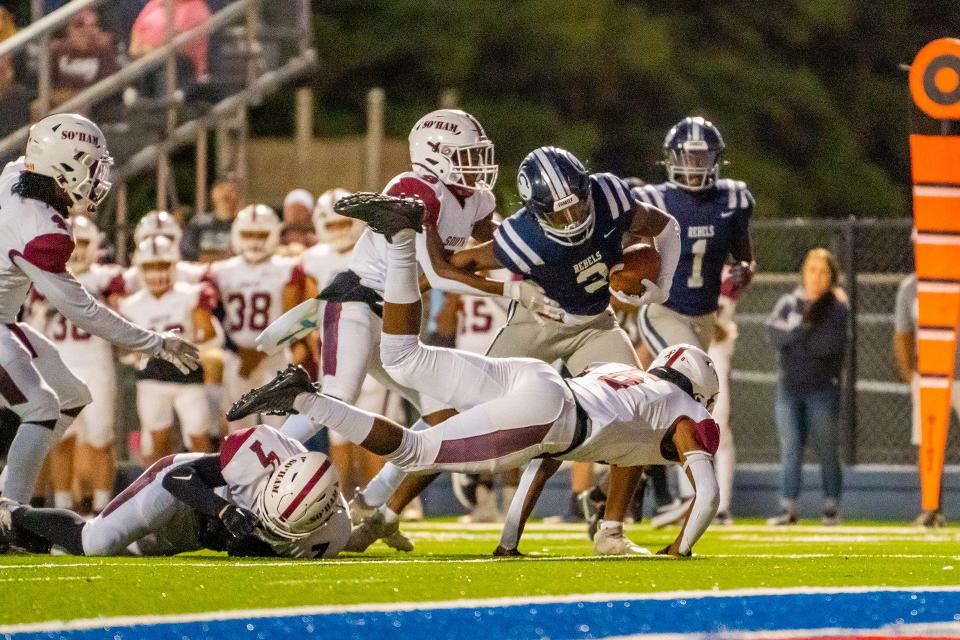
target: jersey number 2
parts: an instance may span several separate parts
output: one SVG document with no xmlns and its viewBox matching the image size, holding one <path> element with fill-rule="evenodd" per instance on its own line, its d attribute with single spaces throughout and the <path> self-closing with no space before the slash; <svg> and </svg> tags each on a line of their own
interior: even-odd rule
<svg viewBox="0 0 960 640">
<path fill-rule="evenodd" d="M 607 265 L 602 262 L 598 262 L 580 272 L 577 276 L 577 282 L 584 285 L 585 291 L 590 294 L 608 285 L 607 277 L 609 272 Z"/>
</svg>

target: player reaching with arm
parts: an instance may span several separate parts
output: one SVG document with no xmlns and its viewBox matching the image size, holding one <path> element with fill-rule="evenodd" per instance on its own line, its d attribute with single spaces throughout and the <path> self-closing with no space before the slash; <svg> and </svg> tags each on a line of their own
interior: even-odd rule
<svg viewBox="0 0 960 640">
<path fill-rule="evenodd" d="M 524 279 L 516 283 L 539 288 L 563 310 L 563 320 L 545 318 L 514 303 L 509 310 L 507 324 L 500 330 L 486 354 L 493 357 L 533 357 L 549 363 L 560 359 L 571 373 L 578 374 L 594 362 L 620 362 L 639 367 L 632 344 L 615 319 L 609 305 L 611 293 L 608 278 L 611 269 L 621 262 L 624 247 L 643 237 L 651 237 L 663 260 L 658 282 L 646 281 L 643 296 L 618 295 L 639 305 L 666 300 L 681 247 L 675 219 L 654 207 L 637 201 L 621 178 L 608 173 L 590 174 L 572 153 L 556 147 L 541 147 L 527 155 L 520 167 L 516 184 L 525 206 L 496 229 L 492 240 L 448 257 L 439 248 L 438 235 L 425 218 L 434 267 L 442 277 L 491 292 L 497 285 L 474 272 L 505 268 Z M 390 530 L 393 517 L 433 479 L 423 476 L 406 480 L 384 506 L 382 526 L 378 517 L 367 523 L 369 543 Z M 639 470 L 614 468 L 612 501 L 626 506 L 639 479 Z M 627 547 L 614 545 L 608 549 L 601 546 L 598 551 L 614 553 L 627 552 Z M 362 537 L 358 531 L 351 545 Z M 514 500 L 526 499 L 518 493 Z"/>
<path fill-rule="evenodd" d="M 380 358 L 393 378 L 442 401 L 459 412 L 435 427 L 419 431 L 406 429 L 384 417 L 362 411 L 316 390 L 303 370 L 292 365 L 270 383 L 245 395 L 229 412 L 233 419 L 259 412 L 299 413 L 342 434 L 349 440 L 385 457 L 407 472 L 426 473 L 441 471 L 496 472 L 518 467 L 538 457 L 587 462 L 605 461 L 624 467 L 678 461 L 690 469 L 700 494 L 679 539 L 663 551 L 676 556 L 688 556 L 716 511 L 717 489 L 711 460 L 717 446 L 718 428 L 707 411 L 716 399 L 718 380 L 708 356 L 696 347 L 679 346 L 659 355 L 657 366 L 648 373 L 624 364 L 606 364 L 566 381 L 545 362 L 528 358 L 493 358 L 451 349 L 424 346 L 419 340 L 421 308 L 415 247 L 416 232 L 421 229 L 422 205 L 406 203 L 393 213 L 378 210 L 365 220 L 389 239 Z M 352 213 L 363 218 L 367 213 L 360 207 Z"/>
<path fill-rule="evenodd" d="M 92 121 L 74 114 L 59 114 L 47 117 L 31 127 L 24 159 L 8 164 L 0 177 L 0 321 L 0 378 L 4 403 L 20 416 L 21 424 L 9 451 L 3 495 L 20 503 L 29 499 L 43 461 L 52 444 L 64 432 L 91 398 L 86 385 L 64 364 L 51 342 L 27 325 L 16 321 L 31 285 L 78 328 L 123 348 L 165 359 L 185 372 L 198 367 L 198 349 L 173 333 L 158 333 L 132 325 L 94 299 L 66 268 L 74 245 L 66 220 L 70 213 L 93 214 L 110 189 L 109 169 L 112 162 L 102 132 Z"/>
</svg>

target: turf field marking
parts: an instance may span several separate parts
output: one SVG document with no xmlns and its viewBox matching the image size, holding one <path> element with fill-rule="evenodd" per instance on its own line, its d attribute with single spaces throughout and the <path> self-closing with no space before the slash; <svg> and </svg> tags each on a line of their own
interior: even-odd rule
<svg viewBox="0 0 960 640">
<path fill-rule="evenodd" d="M 15 578 L 0 578 L 0 582 L 4 583 L 13 582 L 37 582 L 60 581 L 89 581 L 103 579 L 99 574 L 94 576 L 55 576 L 37 577 Z"/>
<path fill-rule="evenodd" d="M 459 609 L 491 609 L 532 605 L 576 604 L 581 607 L 585 603 L 607 603 L 608 608 L 619 602 L 629 609 L 630 602 L 657 601 L 675 601 L 684 608 L 690 600 L 735 599 L 735 598 L 773 596 L 819 596 L 849 594 L 888 594 L 909 595 L 911 600 L 917 600 L 917 594 L 928 593 L 932 595 L 960 593 L 960 586 L 950 587 L 807 587 L 680 591 L 655 593 L 600 593 L 461 600 L 347 605 L 327 605 L 262 609 L 234 610 L 180 614 L 104 617 L 0 626 L 0 635 L 20 633 L 99 629 L 136 626 L 141 628 L 154 625 L 271 618 L 281 618 L 336 614 L 407 612 Z M 253 630 L 254 625 L 248 623 L 247 628 Z M 812 635 L 809 628 L 804 635 Z M 953 620 L 960 620 L 960 613 Z M 771 637 L 769 633 L 760 637 Z"/>
</svg>

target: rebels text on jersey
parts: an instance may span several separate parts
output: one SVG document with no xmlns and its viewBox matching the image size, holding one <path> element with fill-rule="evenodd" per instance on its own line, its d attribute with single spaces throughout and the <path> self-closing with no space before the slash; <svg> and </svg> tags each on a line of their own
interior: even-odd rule
<svg viewBox="0 0 960 640">
<path fill-rule="evenodd" d="M 424 223 L 435 225 L 446 249 L 451 250 L 463 249 L 472 235 L 475 224 L 492 216 L 496 207 L 495 198 L 492 192 L 484 190 L 475 191 L 469 197 L 461 198 L 435 176 L 427 171 L 420 168 L 398 175 L 389 182 L 383 192 L 388 195 L 417 197 L 424 202 Z M 356 244 L 350 264 L 350 270 L 360 276 L 362 284 L 380 293 L 384 290 L 386 268 L 387 242 L 384 236 L 367 229 Z M 425 243 L 418 242 L 418 261 L 422 263 L 429 260 L 424 251 Z"/>
<path fill-rule="evenodd" d="M 225 315 L 223 326 L 226 333 L 237 347 L 251 349 L 256 348 L 256 337 L 271 323 L 283 314 L 283 290 L 288 283 L 303 288 L 306 276 L 298 258 L 274 256 L 257 264 L 249 264 L 240 255 L 211 264 L 205 280 L 213 284 L 224 307 Z"/>
<path fill-rule="evenodd" d="M 754 199 L 744 182 L 721 178 L 711 190 L 697 193 L 688 192 L 669 182 L 656 185 L 646 185 L 633 190 L 638 199 L 671 213 L 681 227 L 681 254 L 674 276 L 669 298 L 663 305 L 681 314 L 695 317 L 716 311 L 721 282 L 721 272 L 733 247 L 748 231 L 749 222 L 754 206 Z"/>
<path fill-rule="evenodd" d="M 67 262 L 74 248 L 74 244 L 66 222 L 55 210 L 43 203 L 33 199 L 22 199 L 11 192 L 24 168 L 22 157 L 19 161 L 8 163 L 0 176 L 0 324 L 9 324 L 17 322 L 18 314 L 27 297 L 31 284 L 30 278 L 13 262 L 14 258 L 21 258 L 47 272 L 61 274 L 65 272 Z"/>
<path fill-rule="evenodd" d="M 567 381 L 578 403 L 587 413 L 591 422 L 590 431 L 582 445 L 559 458 L 580 461 L 600 461 L 625 467 L 649 464 L 661 464 L 678 461 L 665 456 L 663 444 L 665 438 L 682 418 L 688 418 L 694 423 L 697 441 L 704 452 L 714 455 L 719 443 L 719 428 L 707 410 L 680 388 L 647 372 L 621 364 L 604 364 Z"/>
<path fill-rule="evenodd" d="M 253 511 L 256 505 L 258 497 L 271 473 L 285 460 L 306 452 L 305 447 L 299 442 L 283 435 L 277 430 L 265 425 L 240 430 L 230 434 L 223 442 L 220 452 L 220 468 L 229 492 L 228 499 L 237 506 Z"/>
<path fill-rule="evenodd" d="M 543 288 L 547 296 L 557 301 L 565 312 L 578 316 L 594 316 L 604 311 L 609 304 L 610 296 L 608 285 L 609 269 L 621 261 L 623 236 L 633 222 L 632 211 L 636 201 L 625 182 L 612 173 L 591 174 L 591 205 L 595 214 L 595 223 L 591 237 L 579 245 L 567 246 L 554 242 L 546 236 L 534 214 L 523 208 L 505 221 L 494 234 L 493 245 L 496 257 L 504 267 L 531 280 Z"/>
</svg>

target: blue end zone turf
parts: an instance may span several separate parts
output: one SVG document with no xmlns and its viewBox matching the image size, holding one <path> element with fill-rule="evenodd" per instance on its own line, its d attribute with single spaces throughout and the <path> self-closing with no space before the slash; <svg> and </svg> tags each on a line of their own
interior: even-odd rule
<svg viewBox="0 0 960 640">
<path fill-rule="evenodd" d="M 831 629 L 872 630 L 903 624 L 956 623 L 960 618 L 960 591 L 936 590 L 904 590 L 812 593 L 738 595 L 710 594 L 685 598 L 613 599 L 604 601 L 536 603 L 486 606 L 430 608 L 427 602 L 423 607 L 389 611 L 375 611 L 369 604 L 364 611 L 319 614 L 315 613 L 238 619 L 191 621 L 189 615 L 158 624 L 88 628 L 65 631 L 42 625 L 46 630 L 17 633 L 9 628 L 3 636 L 11 640 L 66 638 L 73 640 L 102 639 L 123 640 L 194 639 L 255 640 L 298 639 L 312 635 L 339 640 L 370 638 L 400 640 L 449 639 L 453 640 L 543 638 L 557 640 L 607 637 L 640 634 L 684 634 Z M 235 616 L 238 612 L 224 612 L 224 616 Z"/>
</svg>

